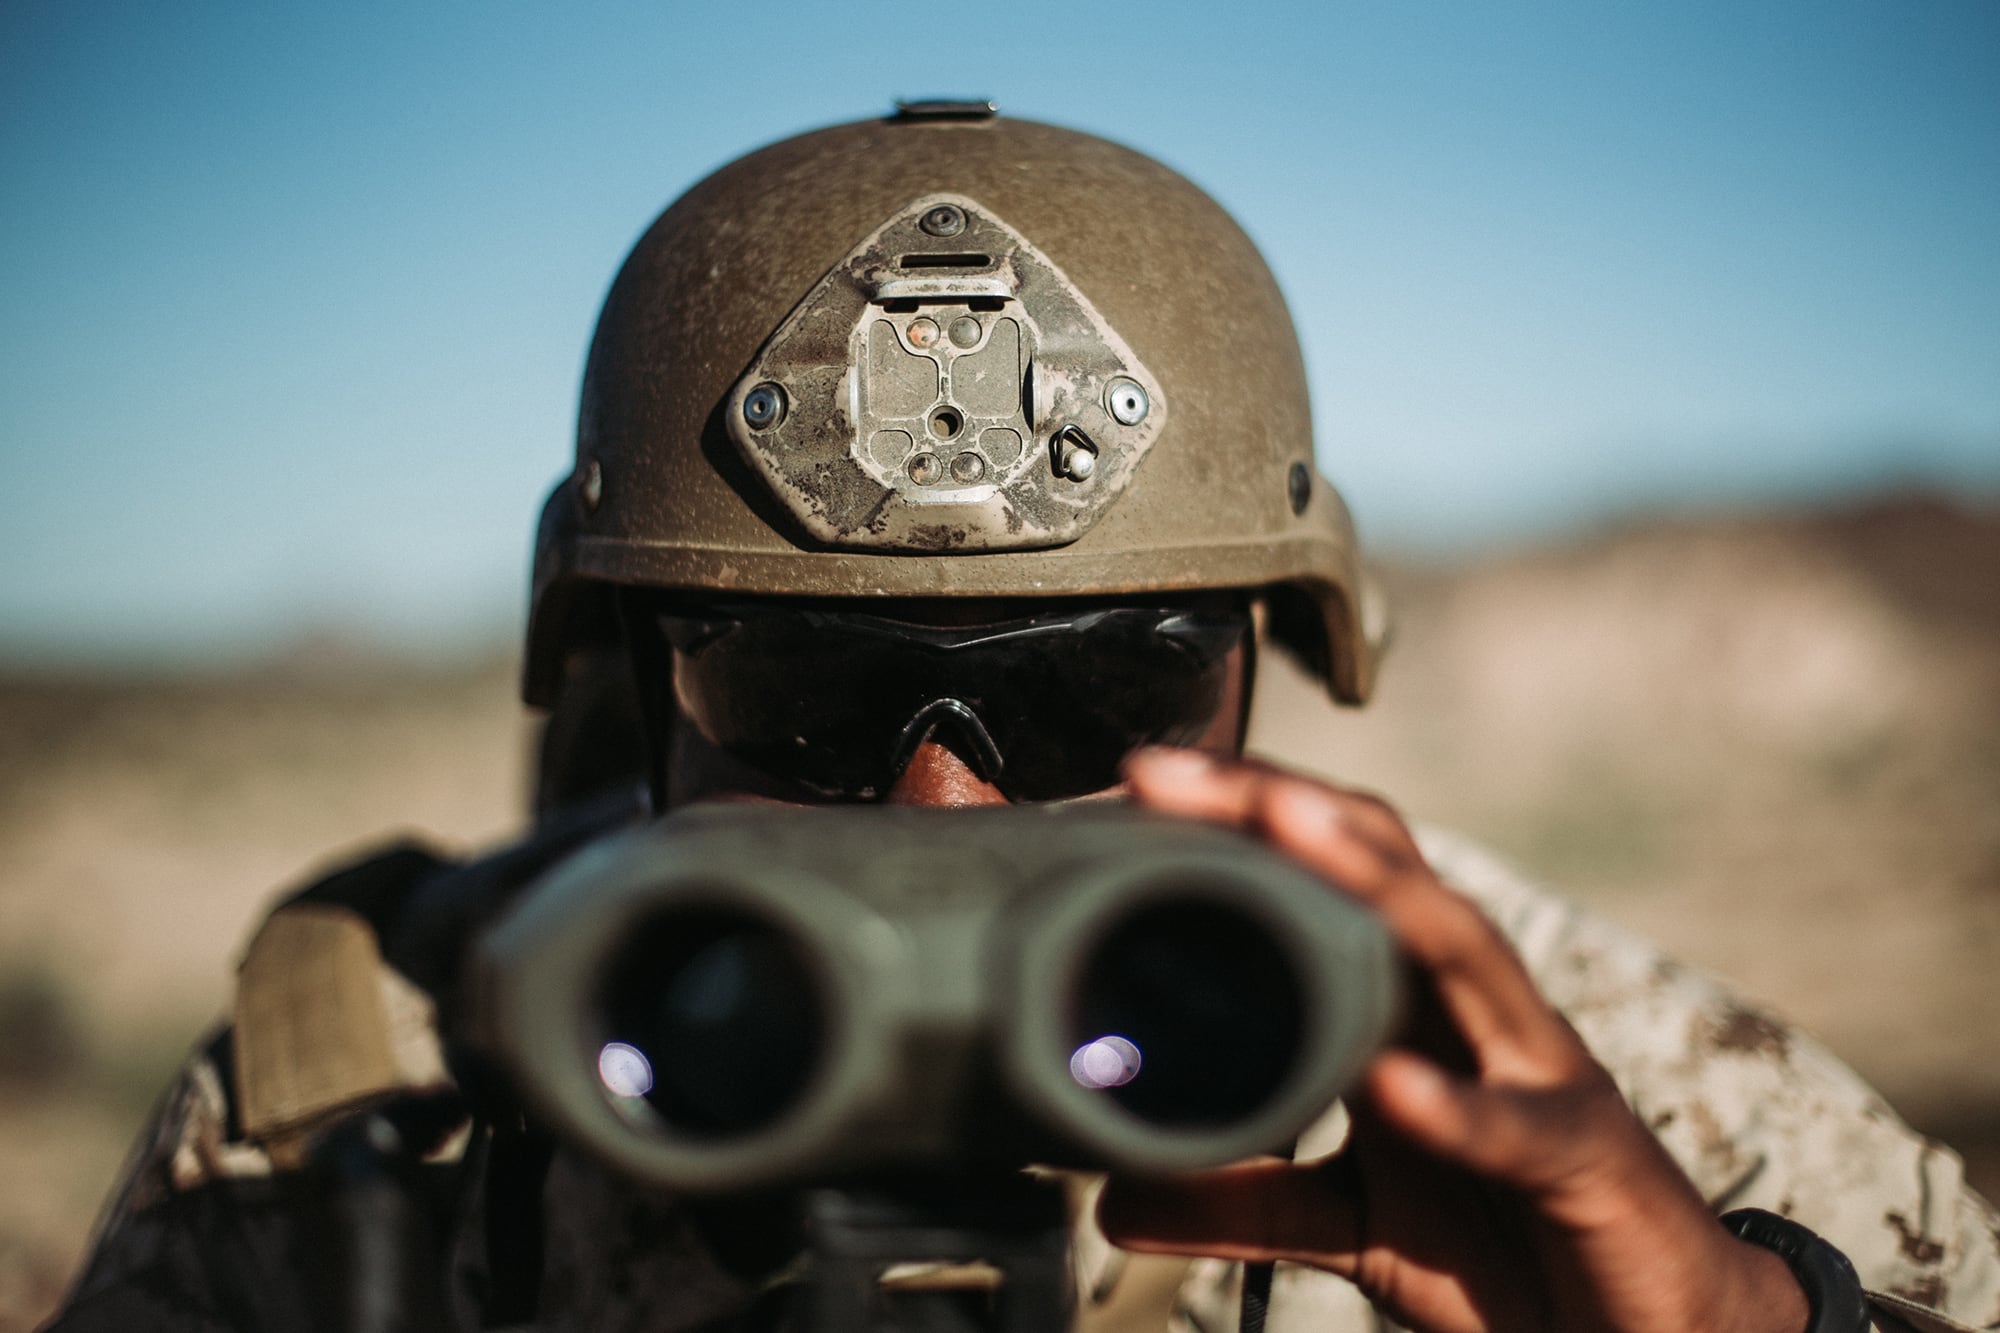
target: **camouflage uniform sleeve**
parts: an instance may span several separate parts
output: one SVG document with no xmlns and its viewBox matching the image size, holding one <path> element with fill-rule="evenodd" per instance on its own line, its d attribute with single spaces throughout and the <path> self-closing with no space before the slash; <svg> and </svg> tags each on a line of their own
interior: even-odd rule
<svg viewBox="0 0 2000 1333">
<path fill-rule="evenodd" d="M 1638 937 L 1538 890 L 1479 848 L 1454 837 L 1427 831 L 1420 840 L 1438 873 L 1480 903 L 1511 938 L 1544 992 L 1566 1015 L 1717 1212 L 1750 1205 L 1795 1218 L 1827 1238 L 1853 1260 L 1884 1329 L 1957 1330 L 2000 1328 L 2000 1215 L 1966 1184 L 1958 1155 L 1912 1130 L 1855 1074 L 1813 1039 L 1739 1002 L 1716 983 L 1670 960 Z"/>
<path fill-rule="evenodd" d="M 286 1237 L 264 1225 L 274 1181 L 270 1157 L 235 1133 L 228 1089 L 229 1035 L 218 1032 L 181 1069 L 135 1145 L 100 1220 L 87 1263 L 71 1295 L 44 1333 L 144 1328 L 206 1333 L 240 1327 L 307 1327 L 306 1316 L 292 1282 L 280 1269 L 291 1248 Z M 208 1239 L 228 1230 L 247 1243 L 234 1248 L 243 1260 L 226 1266 L 213 1263 Z"/>
<path fill-rule="evenodd" d="M 306 1164 L 308 1149 L 359 1113 L 379 1111 L 409 1133 L 412 1200 L 428 1200 L 434 1178 L 454 1179 L 470 1130 L 446 1075 L 429 999 L 382 962 L 370 920 L 441 862 L 413 847 L 401 846 L 366 857 L 306 888 L 272 914 L 256 934 L 239 971 L 234 1024 L 219 1029 L 181 1069 L 131 1153 L 101 1220 L 84 1271 L 47 1333 L 87 1333 L 97 1329 L 300 1330 L 326 1326 L 330 1293 L 342 1292 L 336 1213 L 344 1204 Z"/>
<path fill-rule="evenodd" d="M 393 1238 L 403 1259 L 394 1272 L 428 1302 L 435 1290 L 456 1298 L 446 1268 L 479 1284 L 479 1253 L 457 1254 L 453 1229 L 472 1127 L 453 1100 L 384 1103 L 377 1108 L 408 1148 L 369 1197 L 351 1192 L 358 1184 L 331 1162 L 308 1170 L 305 1162 L 245 1135 L 233 1073 L 234 1032 L 225 1027 L 184 1065 L 135 1145 L 101 1219 L 82 1275 L 44 1333 L 86 1333 L 143 1328 L 202 1333 L 322 1329 L 339 1324 L 354 1278 L 352 1244 L 361 1227 Z M 383 1207 L 383 1192 L 395 1194 L 394 1206 Z M 445 1328 L 441 1319 L 421 1326 Z"/>
</svg>

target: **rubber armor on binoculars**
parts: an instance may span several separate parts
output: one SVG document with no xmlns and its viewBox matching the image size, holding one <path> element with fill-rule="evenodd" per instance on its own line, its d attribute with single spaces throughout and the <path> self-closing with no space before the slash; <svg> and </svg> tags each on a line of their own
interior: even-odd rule
<svg viewBox="0 0 2000 1333">
<path fill-rule="evenodd" d="M 1234 833 L 1108 803 L 993 809 L 694 807 L 591 844 L 540 877 L 476 946 L 470 980 L 472 1039 L 509 1072 L 523 1099 L 557 1131 L 632 1179 L 685 1192 L 717 1193 L 907 1171 L 983 1171 L 1031 1162 L 1145 1173 L 1200 1168 L 1284 1148 L 1348 1086 L 1387 1034 L 1397 1007 L 1397 967 L 1389 934 L 1373 915 L 1291 862 Z"/>
</svg>

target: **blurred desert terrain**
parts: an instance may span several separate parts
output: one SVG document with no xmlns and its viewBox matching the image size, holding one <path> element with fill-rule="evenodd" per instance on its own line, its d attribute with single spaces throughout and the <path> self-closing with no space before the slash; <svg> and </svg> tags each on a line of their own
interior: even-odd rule
<svg viewBox="0 0 2000 1333">
<path fill-rule="evenodd" d="M 1415 820 L 1458 828 L 1821 1035 L 1919 1125 L 1963 1149 L 1986 1192 L 2000 1184 L 2000 514 L 1901 496 L 1830 512 L 1666 520 L 1457 566 L 1388 568 L 1400 630 L 1375 705 L 1337 713 L 1284 662 L 1268 663 L 1252 740 L 1265 753 L 1391 795 Z M 512 659 L 418 669 L 321 642 L 252 672 L 178 679 L 0 677 L 0 1182 L 0 1331 L 32 1328 L 62 1292 L 125 1148 L 172 1065 L 225 1004 L 234 957 L 267 902 L 320 867 L 404 831 L 462 850 L 502 840 L 518 821 L 531 730 L 514 702 Z"/>
</svg>

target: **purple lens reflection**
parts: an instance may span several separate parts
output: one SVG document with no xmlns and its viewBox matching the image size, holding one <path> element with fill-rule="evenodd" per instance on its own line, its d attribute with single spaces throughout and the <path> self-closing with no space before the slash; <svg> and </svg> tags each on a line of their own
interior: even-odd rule
<svg viewBox="0 0 2000 1333">
<path fill-rule="evenodd" d="M 650 1063 L 642 1052 L 628 1043 L 614 1041 L 603 1045 L 598 1058 L 598 1071 L 604 1087 L 615 1096 L 629 1098 L 642 1097 L 651 1092 L 654 1084 L 654 1074 Z"/>
<path fill-rule="evenodd" d="M 1070 1058 L 1069 1066 L 1073 1079 L 1081 1086 L 1094 1090 L 1123 1086 L 1137 1076 L 1143 1059 L 1138 1046 L 1122 1036 L 1107 1035 L 1095 1039 L 1077 1048 Z"/>
</svg>

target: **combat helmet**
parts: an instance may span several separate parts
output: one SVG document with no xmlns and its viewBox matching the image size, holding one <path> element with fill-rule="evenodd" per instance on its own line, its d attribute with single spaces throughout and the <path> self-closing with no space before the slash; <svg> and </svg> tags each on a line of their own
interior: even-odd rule
<svg viewBox="0 0 2000 1333">
<path fill-rule="evenodd" d="M 707 597 L 1057 598 L 1243 588 L 1263 595 L 1270 632 L 1346 703 L 1367 697 L 1382 629 L 1344 501 L 1315 470 L 1305 376 L 1291 319 L 1269 270 L 1242 229 L 1203 191 L 1157 161 L 1092 135 L 995 115 L 987 103 L 932 103 L 787 139 L 727 164 L 672 204 L 637 242 L 605 300 L 584 371 L 574 470 L 549 495 L 538 529 L 524 679 L 529 704 L 553 705 L 570 658 L 615 637 L 615 590 L 640 587 Z"/>
</svg>

